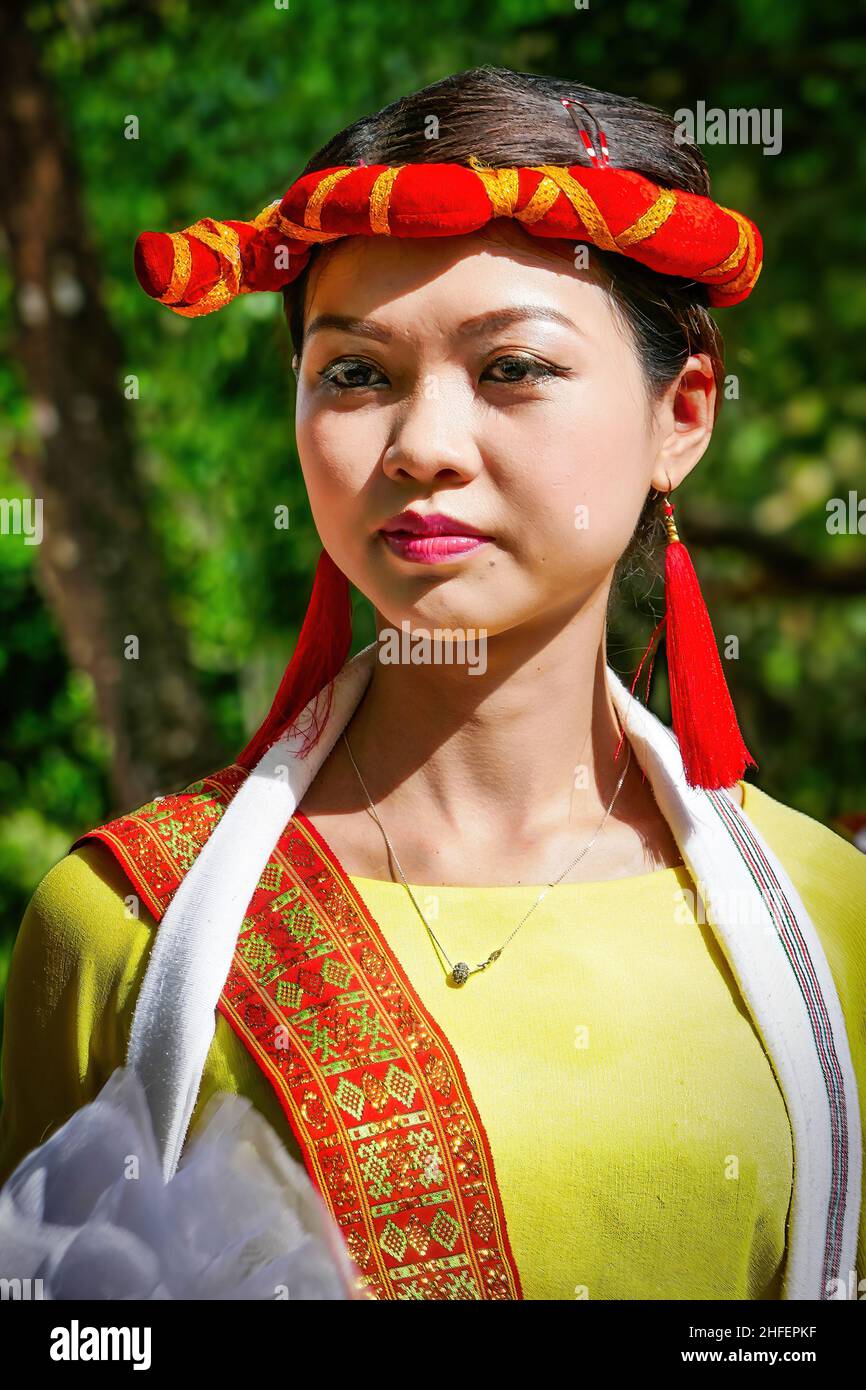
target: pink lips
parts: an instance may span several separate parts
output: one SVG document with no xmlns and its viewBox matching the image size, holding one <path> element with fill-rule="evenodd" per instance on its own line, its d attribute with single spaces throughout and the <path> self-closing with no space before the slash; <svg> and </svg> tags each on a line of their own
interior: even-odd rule
<svg viewBox="0 0 866 1390">
<path fill-rule="evenodd" d="M 405 560 L 416 560 L 422 564 L 438 564 L 488 543 L 492 538 L 466 521 L 458 521 L 437 511 L 422 517 L 420 512 L 406 511 L 387 521 L 380 531 L 387 547 Z"/>
<path fill-rule="evenodd" d="M 424 515 L 408 509 L 388 521 L 379 531 L 390 550 L 402 558 L 422 563 L 439 563 L 478 548 L 492 539 L 468 523 L 458 521 L 439 513 Z"/>
</svg>

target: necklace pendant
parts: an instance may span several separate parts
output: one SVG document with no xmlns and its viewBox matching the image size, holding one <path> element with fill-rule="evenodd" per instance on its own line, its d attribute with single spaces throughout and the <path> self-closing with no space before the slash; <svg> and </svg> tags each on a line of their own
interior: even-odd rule
<svg viewBox="0 0 866 1390">
<path fill-rule="evenodd" d="M 468 978 L 471 972 L 466 962 L 460 961 L 452 968 L 452 978 L 455 984 L 462 985 Z"/>
</svg>

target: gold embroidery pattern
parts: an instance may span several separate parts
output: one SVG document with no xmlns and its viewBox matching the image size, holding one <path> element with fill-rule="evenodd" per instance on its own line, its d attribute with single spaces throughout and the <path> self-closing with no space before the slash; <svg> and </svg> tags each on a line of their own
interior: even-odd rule
<svg viewBox="0 0 866 1390">
<path fill-rule="evenodd" d="M 509 1299 L 523 1296 L 510 1249 L 489 1146 L 457 1058 L 422 1005 L 359 897 L 305 817 L 295 816 L 277 847 L 253 897 L 219 1007 L 273 1084 L 301 1148 L 308 1169 L 341 1230 L 358 1269 L 358 1289 L 371 1299 Z"/>
<path fill-rule="evenodd" d="M 333 172 L 322 178 L 316 186 L 309 198 L 306 207 L 304 217 L 304 226 L 309 230 L 321 231 L 321 215 L 322 207 L 329 193 L 340 181 L 351 173 L 352 169 L 347 167 Z"/>
<path fill-rule="evenodd" d="M 388 219 L 388 214 L 393 186 L 403 165 L 385 169 L 376 179 L 371 190 L 369 199 L 370 213 L 370 225 L 372 234 L 391 235 Z"/>
<path fill-rule="evenodd" d="M 188 230 L 189 235 L 197 237 L 201 242 L 211 247 L 226 263 L 229 278 L 236 287 L 241 275 L 241 262 L 238 233 L 226 223 L 211 219 L 206 219 L 193 224 Z"/>
<path fill-rule="evenodd" d="M 160 302 L 172 306 L 183 296 L 189 282 L 192 260 L 190 245 L 186 235 L 182 233 L 170 233 L 173 249 L 173 263 L 171 279 L 168 288 L 160 298 Z"/>
<path fill-rule="evenodd" d="M 369 1299 L 522 1299 L 487 1137 L 456 1054 L 421 1002 L 349 879 L 307 819 L 299 814 L 291 819 L 262 873 L 245 918 L 218 1007 L 273 1086 L 302 1151 L 307 1170 L 342 1232 L 357 1270 L 357 1290 Z M 234 765 L 173 796 L 162 798 L 85 835 L 106 842 L 156 918 L 160 916 L 248 772 Z"/>
<path fill-rule="evenodd" d="M 198 221 L 182 233 L 172 234 L 175 257 L 171 282 L 162 301 L 184 316 L 195 317 L 214 311 L 235 297 L 241 291 L 242 265 L 238 232 L 224 223 L 211 218 Z M 189 242 L 185 241 L 185 250 L 181 250 L 181 242 L 192 236 L 215 251 L 220 259 L 221 274 L 214 286 L 192 305 L 180 305 L 165 297 L 174 294 L 176 285 L 181 285 L 181 295 L 188 284 L 191 265 L 191 253 Z"/>
<path fill-rule="evenodd" d="M 525 206 L 514 214 L 517 220 L 528 225 L 540 221 L 556 202 L 559 196 L 559 189 L 555 182 L 548 178 L 543 178 L 540 182 Z"/>
<path fill-rule="evenodd" d="M 739 293 L 755 284 L 760 275 L 761 263 L 757 261 L 757 249 L 752 228 L 746 219 L 733 209 L 723 208 L 735 221 L 739 230 L 737 246 L 730 256 L 718 266 L 706 273 L 710 275 L 720 274 L 738 264 L 745 246 L 747 249 L 745 264 L 737 276 L 719 287 L 728 293 Z"/>
<path fill-rule="evenodd" d="M 225 808 L 249 773 L 245 769 L 234 765 L 193 784 L 183 792 L 156 799 L 128 815 L 120 817 L 79 837 L 70 848 L 75 848 L 89 839 L 99 839 L 111 850 L 154 917 L 159 920 L 171 901 L 185 873 L 208 838 Z"/>
<path fill-rule="evenodd" d="M 266 228 L 279 222 L 279 210 L 281 199 L 276 199 L 262 210 L 253 220 L 255 226 L 261 228 Z"/>
<path fill-rule="evenodd" d="M 653 204 L 630 226 L 616 236 L 615 241 L 618 249 L 633 245 L 648 238 L 658 231 L 675 211 L 677 204 L 676 193 L 672 190 L 662 189 Z"/>
<path fill-rule="evenodd" d="M 555 166 L 537 166 L 544 176 L 525 207 L 518 211 L 519 177 L 517 169 L 493 169 L 483 165 L 474 154 L 469 159 L 470 166 L 482 181 L 496 216 L 512 216 L 527 224 L 539 221 L 557 201 L 560 191 L 565 194 L 595 244 L 606 250 L 621 251 L 650 237 L 666 222 L 676 209 L 677 199 L 674 191 L 662 189 L 652 205 L 630 226 L 614 237 L 594 200 L 584 187 L 565 170 Z"/>
<path fill-rule="evenodd" d="M 516 215 L 519 196 L 519 176 L 516 169 L 494 169 L 483 165 L 474 154 L 469 157 L 469 163 L 482 181 L 496 216 L 511 217 Z"/>
<path fill-rule="evenodd" d="M 673 189 L 656 188 L 652 203 L 616 236 L 588 187 L 566 167 L 553 165 L 527 166 L 541 176 L 524 207 L 520 207 L 520 169 L 493 168 L 471 154 L 467 164 L 483 185 L 492 217 L 513 217 L 530 228 L 544 220 L 564 194 L 585 236 L 600 249 L 625 254 L 650 238 L 683 208 L 683 233 L 691 252 L 682 258 L 690 268 L 696 247 L 694 227 L 689 240 L 689 211 Z M 237 232 L 227 224 L 206 218 L 181 233 L 172 234 L 174 257 L 170 284 L 159 300 L 181 315 L 198 316 L 211 312 L 250 288 L 243 283 L 243 264 Z M 397 177 L 405 165 L 381 167 L 366 195 L 358 188 L 356 201 L 349 200 L 347 230 L 323 231 L 320 221 L 331 190 L 361 166 L 352 165 L 321 173 L 307 197 L 302 226 L 280 212 L 285 199 L 274 200 L 246 226 L 266 234 L 275 229 L 305 249 L 298 248 L 291 278 L 304 264 L 313 245 L 328 243 L 366 229 L 356 220 L 367 214 L 369 234 L 391 236 L 390 216 Z M 751 291 L 761 271 L 755 232 L 748 220 L 734 210 L 712 205 L 734 219 L 738 232 L 736 248 L 710 270 L 689 269 L 689 277 L 710 285 L 716 304 Z M 181 304 L 190 283 L 190 236 L 215 249 L 220 257 L 220 280 L 193 305 Z M 425 215 L 413 212 L 406 215 L 414 227 L 423 222 Z M 739 267 L 738 273 L 728 282 L 716 279 Z M 430 211 L 431 227 L 435 226 L 435 207 Z M 718 222 L 710 235 L 718 236 Z"/>
<path fill-rule="evenodd" d="M 565 194 L 595 244 L 601 249 L 612 251 L 618 250 L 617 244 L 610 231 L 606 222 L 594 200 L 588 192 L 566 169 L 555 166 L 535 166 L 560 190 Z"/>
<path fill-rule="evenodd" d="M 341 232 L 326 232 L 321 229 L 321 214 L 326 198 L 333 188 L 354 170 L 350 167 L 344 167 L 322 177 L 309 197 L 304 212 L 304 225 L 297 224 L 280 213 L 281 200 L 271 207 L 276 207 L 276 215 L 271 215 L 271 208 L 266 209 L 258 216 L 267 217 L 267 222 L 274 222 L 284 234 L 294 240 L 312 244 L 326 243 L 340 238 L 345 234 Z"/>
</svg>

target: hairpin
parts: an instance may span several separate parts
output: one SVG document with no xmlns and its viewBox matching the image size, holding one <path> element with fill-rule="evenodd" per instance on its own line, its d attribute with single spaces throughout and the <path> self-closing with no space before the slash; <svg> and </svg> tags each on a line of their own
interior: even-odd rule
<svg viewBox="0 0 866 1390">
<path fill-rule="evenodd" d="M 568 98 L 560 98 L 561 102 L 573 121 L 592 165 L 597 168 L 610 167 L 610 159 L 605 134 L 593 112 L 581 102 Z M 585 111 L 594 124 L 601 153 L 600 160 L 588 133 L 579 123 L 577 118 L 571 108 L 578 105 Z"/>
</svg>

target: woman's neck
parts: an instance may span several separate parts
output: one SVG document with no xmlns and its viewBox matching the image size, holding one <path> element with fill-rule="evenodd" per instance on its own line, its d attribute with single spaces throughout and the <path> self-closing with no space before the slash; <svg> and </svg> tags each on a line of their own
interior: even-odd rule
<svg viewBox="0 0 866 1390">
<path fill-rule="evenodd" d="M 375 664 L 367 690 L 346 729 L 349 748 L 399 861 L 398 865 L 369 806 L 343 738 L 339 738 L 297 809 L 315 822 L 348 874 L 398 882 L 400 867 L 410 883 L 468 885 L 564 883 L 630 877 L 681 863 L 679 850 L 633 755 L 603 834 L 596 835 L 625 768 L 630 749 L 625 741 L 615 763 L 621 733 L 606 679 L 605 592 L 558 622 L 532 623 L 487 640 L 485 670 L 476 676 L 456 665 Z"/>
<path fill-rule="evenodd" d="M 606 592 L 564 621 L 526 625 L 486 640 L 486 670 L 464 664 L 384 664 L 377 660 L 367 691 L 345 733 L 374 803 L 385 812 L 400 806 L 400 821 L 415 820 L 448 836 L 479 832 L 494 841 L 506 834 L 529 843 L 565 825 L 577 830 L 603 815 L 623 770 L 627 748 L 613 761 L 621 732 L 607 686 L 604 612 Z"/>
</svg>

